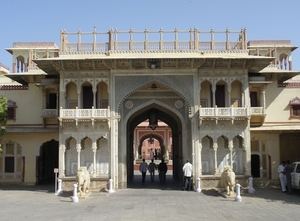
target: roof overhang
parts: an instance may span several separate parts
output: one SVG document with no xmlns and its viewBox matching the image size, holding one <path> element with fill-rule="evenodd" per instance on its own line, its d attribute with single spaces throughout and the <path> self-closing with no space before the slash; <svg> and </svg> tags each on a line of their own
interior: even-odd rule
<svg viewBox="0 0 300 221">
<path fill-rule="evenodd" d="M 98 56 L 92 55 L 94 56 L 70 56 L 66 56 L 51 58 L 46 58 L 34 60 L 38 67 L 50 75 L 58 75 L 61 70 L 68 70 L 67 68 L 65 69 L 64 64 L 67 62 L 93 62 L 100 61 L 111 64 L 118 60 L 143 60 L 141 59 L 148 60 L 152 59 L 159 60 L 171 59 L 176 60 L 184 59 L 186 60 L 191 59 L 195 61 L 199 62 L 200 65 L 194 67 L 202 68 L 201 64 L 209 60 L 222 60 L 231 61 L 227 63 L 233 64 L 237 61 L 245 61 L 245 65 L 241 68 L 249 69 L 249 72 L 255 72 L 257 73 L 262 70 L 270 64 L 275 58 L 273 57 L 255 56 L 251 56 L 245 53 L 238 54 L 232 53 L 217 53 L 213 54 L 199 53 L 183 53 L 179 54 L 175 53 L 175 55 L 171 53 L 156 53 L 152 54 L 148 52 L 146 53 L 142 53 L 118 54 L 108 55 L 102 54 Z M 105 69 L 113 69 L 108 64 Z M 80 70 L 80 65 L 78 65 L 78 70 Z M 227 68 L 231 68 L 230 64 Z M 211 67 L 215 68 L 213 65 Z"/>
<path fill-rule="evenodd" d="M 27 82 L 26 78 L 33 76 L 31 77 L 38 76 L 43 76 L 48 75 L 47 73 L 43 72 L 24 72 L 20 73 L 10 73 L 3 76 L 5 76 L 23 85 L 28 85 L 28 80 Z"/>
</svg>

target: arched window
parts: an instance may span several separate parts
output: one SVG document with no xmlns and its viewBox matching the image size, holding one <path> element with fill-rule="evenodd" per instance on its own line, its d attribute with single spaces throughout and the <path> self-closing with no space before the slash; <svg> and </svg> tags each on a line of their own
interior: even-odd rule
<svg viewBox="0 0 300 221">
<path fill-rule="evenodd" d="M 300 99 L 297 97 L 296 97 L 292 99 L 289 104 L 290 104 L 290 117 L 295 118 L 300 118 Z"/>
</svg>

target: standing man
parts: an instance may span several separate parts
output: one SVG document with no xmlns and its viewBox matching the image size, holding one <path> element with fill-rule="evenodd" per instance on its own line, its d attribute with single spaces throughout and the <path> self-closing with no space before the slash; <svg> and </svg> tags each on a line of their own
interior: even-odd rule
<svg viewBox="0 0 300 221">
<path fill-rule="evenodd" d="M 150 160 L 153 160 L 154 158 L 154 153 L 152 148 L 151 147 L 150 154 Z"/>
<path fill-rule="evenodd" d="M 286 182 L 287 186 L 287 190 L 288 194 L 292 194 L 292 184 L 291 175 L 292 169 L 290 164 L 290 160 L 287 160 L 286 163 L 285 168 Z"/>
<path fill-rule="evenodd" d="M 286 192 L 286 180 L 285 167 L 285 163 L 286 165 L 285 161 L 281 161 L 283 162 L 279 165 L 278 170 L 280 180 L 282 192 Z"/>
<path fill-rule="evenodd" d="M 167 168 L 168 170 L 166 163 L 165 164 L 164 159 L 162 159 L 160 164 L 159 164 L 158 168 L 160 183 L 165 183 L 166 179 Z"/>
<path fill-rule="evenodd" d="M 145 161 L 145 159 L 142 160 L 144 161 L 140 164 L 139 169 L 139 170 L 142 174 L 142 183 L 146 183 L 145 182 L 146 173 L 148 169 L 148 165 Z"/>
<path fill-rule="evenodd" d="M 193 170 L 192 165 L 189 161 L 189 159 L 186 160 L 188 161 L 184 164 L 183 168 L 184 176 L 184 183 L 183 190 L 186 190 L 186 188 L 189 192 L 191 189 L 191 182 L 192 172 Z"/>
<path fill-rule="evenodd" d="M 153 181 L 154 183 L 154 178 L 156 166 L 155 162 L 154 164 L 154 159 L 151 159 L 151 161 L 149 165 L 149 170 L 152 183 Z"/>
</svg>

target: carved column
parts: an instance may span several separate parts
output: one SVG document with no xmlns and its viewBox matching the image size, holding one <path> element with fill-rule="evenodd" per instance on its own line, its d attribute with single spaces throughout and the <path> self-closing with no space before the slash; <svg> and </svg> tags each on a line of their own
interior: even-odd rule
<svg viewBox="0 0 300 221">
<path fill-rule="evenodd" d="M 230 141 L 229 139 L 228 146 L 230 153 L 229 157 L 230 156 L 229 162 L 232 169 L 233 167 L 232 153 L 233 151 L 233 140 L 231 139 Z"/>
<path fill-rule="evenodd" d="M 60 144 L 59 151 L 59 177 L 65 177 L 65 154 L 66 148 L 64 144 Z"/>
<path fill-rule="evenodd" d="M 229 83 L 227 87 L 228 97 L 228 107 L 232 106 L 231 105 L 231 86 L 230 84 L 229 86 L 230 82 L 227 83 Z"/>
<path fill-rule="evenodd" d="M 77 91 L 78 95 L 78 99 L 77 97 L 78 100 L 77 105 L 78 109 L 81 109 L 81 102 L 80 95 L 80 91 Z"/>
<path fill-rule="evenodd" d="M 92 144 L 93 158 L 93 177 L 96 177 L 96 155 L 97 147 L 96 142 L 93 142 Z"/>
<path fill-rule="evenodd" d="M 76 149 L 78 154 L 78 158 L 77 161 L 78 159 L 77 163 L 77 167 L 79 170 L 80 166 L 80 158 L 81 148 L 81 144 L 77 144 L 76 147 Z"/>
<path fill-rule="evenodd" d="M 218 146 L 217 142 L 214 142 L 213 146 L 214 154 L 214 175 L 218 174 L 217 173 L 217 152 Z"/>
<path fill-rule="evenodd" d="M 211 91 L 212 90 L 213 103 L 212 107 L 215 107 L 216 104 L 215 93 L 216 88 L 215 85 L 212 85 Z"/>
<path fill-rule="evenodd" d="M 202 175 L 202 153 L 201 155 L 202 151 L 202 142 L 199 142 L 198 154 L 198 158 L 199 168 L 198 166 L 199 170 L 199 174 L 198 177 Z"/>
<path fill-rule="evenodd" d="M 264 111 L 266 107 L 266 102 L 265 91 L 266 87 L 264 84 L 260 90 L 261 94 L 261 96 L 263 111 Z"/>
<path fill-rule="evenodd" d="M 97 90 L 93 90 L 93 106 L 96 110 L 97 109 L 96 102 L 96 100 Z"/>
</svg>

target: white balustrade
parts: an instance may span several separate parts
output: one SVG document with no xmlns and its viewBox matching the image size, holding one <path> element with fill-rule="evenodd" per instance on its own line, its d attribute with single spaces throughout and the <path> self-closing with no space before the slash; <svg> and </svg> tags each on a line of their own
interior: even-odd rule
<svg viewBox="0 0 300 221">
<path fill-rule="evenodd" d="M 200 108 L 199 111 L 199 116 L 202 117 L 245 117 L 249 115 L 246 107 L 224 107 L 220 108 L 214 107 L 216 108 Z"/>
<path fill-rule="evenodd" d="M 95 119 L 106 118 L 110 117 L 110 110 L 108 109 L 93 109 L 95 108 L 89 109 L 62 109 L 61 107 L 60 112 L 60 118 L 63 119 L 85 119 L 90 118 Z"/>
</svg>

